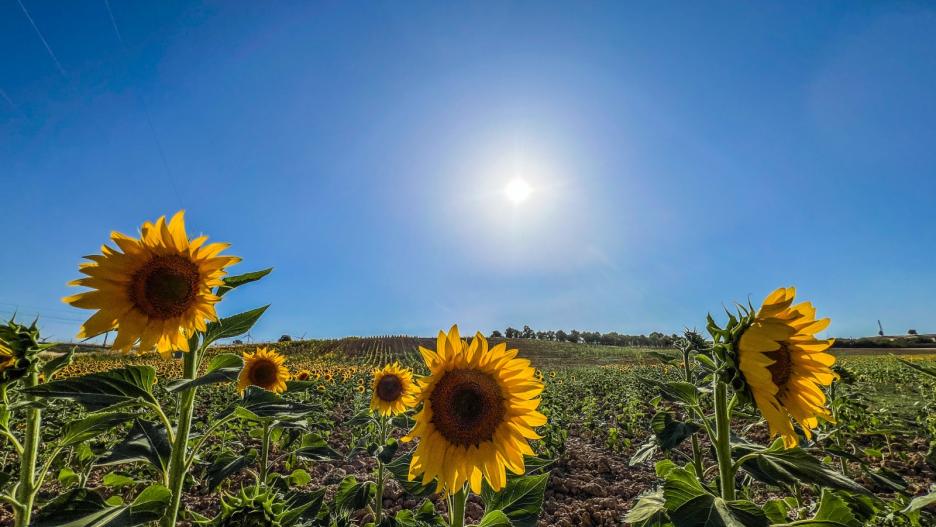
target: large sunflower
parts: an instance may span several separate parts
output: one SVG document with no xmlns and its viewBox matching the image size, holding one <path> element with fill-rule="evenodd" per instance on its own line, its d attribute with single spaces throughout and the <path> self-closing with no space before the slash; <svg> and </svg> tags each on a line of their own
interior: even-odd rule
<svg viewBox="0 0 936 527">
<path fill-rule="evenodd" d="M 815 320 L 816 309 L 808 301 L 792 306 L 795 295 L 795 287 L 777 289 L 766 298 L 750 326 L 743 333 L 739 342 L 739 367 L 759 409 L 767 421 L 772 436 L 781 435 L 787 448 L 797 446 L 798 439 L 790 419 L 798 421 L 807 438 L 811 438 L 811 429 L 817 428 L 820 418 L 831 422 L 832 416 L 825 407 L 826 397 L 821 387 L 830 385 L 836 377 L 831 369 L 836 357 L 826 352 L 835 339 L 822 340 L 815 337 L 816 333 L 825 329 L 830 323 L 830 318 Z"/>
<path fill-rule="evenodd" d="M 516 358 L 518 350 L 508 350 L 504 342 L 489 349 L 486 340 L 479 332 L 469 345 L 460 338 L 457 326 L 453 326 L 448 334 L 439 332 L 436 352 L 419 347 L 431 375 L 419 379 L 421 410 L 416 416 L 416 424 L 405 440 L 420 439 L 413 455 L 409 473 L 410 480 L 421 474 L 423 485 L 437 479 L 437 490 L 450 494 L 458 493 L 467 482 L 476 495 L 481 489 L 482 477 L 496 492 L 506 485 L 506 468 L 517 474 L 524 472 L 524 455 L 534 455 L 527 440 L 540 438 L 533 428 L 546 424 L 546 417 L 538 411 L 543 384 L 537 380 L 528 360 Z"/>
<path fill-rule="evenodd" d="M 284 363 L 286 358 L 275 351 L 265 347 L 257 348 L 255 353 L 243 352 L 244 365 L 239 375 L 237 386 L 238 391 L 242 393 L 251 385 L 260 387 L 275 393 L 283 393 L 287 388 L 286 383 L 290 378 L 290 374 Z"/>
<path fill-rule="evenodd" d="M 238 257 L 218 255 L 230 245 L 223 243 L 206 244 L 206 235 L 189 240 L 185 229 L 183 211 L 179 211 L 168 223 L 163 216 L 154 223 L 147 222 L 142 225 L 139 239 L 115 232 L 110 235 L 118 250 L 104 244 L 101 255 L 86 256 L 91 262 L 81 264 L 79 271 L 89 276 L 72 281 L 69 285 L 84 286 L 93 290 L 64 298 L 64 302 L 80 308 L 99 310 L 81 326 L 78 338 L 88 338 L 116 328 L 118 332 L 113 348 L 127 352 L 139 341 L 141 350 L 157 349 L 161 354 L 176 350 L 188 351 L 188 338 L 197 330 L 205 331 L 207 320 L 217 320 L 214 304 L 220 301 L 211 288 L 221 285 L 226 267 L 239 261 Z"/>
<path fill-rule="evenodd" d="M 399 363 L 394 363 L 374 370 L 374 377 L 372 389 L 373 394 L 371 399 L 370 408 L 381 415 L 390 416 L 401 414 L 416 404 L 417 388 L 413 381 L 412 372 L 405 368 L 401 367 Z"/>
</svg>

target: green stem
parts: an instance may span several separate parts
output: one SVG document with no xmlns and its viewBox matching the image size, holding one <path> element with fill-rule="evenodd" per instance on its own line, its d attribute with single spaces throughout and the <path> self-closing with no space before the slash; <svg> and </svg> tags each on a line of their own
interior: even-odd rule
<svg viewBox="0 0 936 527">
<path fill-rule="evenodd" d="M 703 478 L 704 471 L 702 457 L 702 453 L 699 441 L 697 436 L 694 433 L 691 437 L 692 454 L 693 464 L 696 473 L 700 480 Z M 690 367 L 690 352 L 687 348 L 683 353 L 683 358 L 684 374 L 686 382 L 692 384 L 692 375 Z"/>
<path fill-rule="evenodd" d="M 171 425 L 171 423 L 159 404 L 157 403 L 146 403 L 145 406 L 155 412 L 166 429 L 170 444 L 175 442 L 175 435 Z"/>
<path fill-rule="evenodd" d="M 464 527 L 465 515 L 465 510 L 468 496 L 468 492 L 463 488 L 452 496 L 451 507 L 449 512 L 450 520 L 450 527 Z"/>
<path fill-rule="evenodd" d="M 175 438 L 172 449 L 169 468 L 169 488 L 171 492 L 171 499 L 169 507 L 161 521 L 161 527 L 175 527 L 183 489 L 183 485 L 186 474 L 186 452 L 190 430 L 196 392 L 196 388 L 192 387 L 183 391 L 180 395 L 179 405 L 178 422 Z M 184 379 L 196 379 L 199 349 L 184 353 L 183 357 Z"/>
<path fill-rule="evenodd" d="M 382 507 L 385 479 L 385 468 L 383 463 L 378 456 L 377 461 L 378 468 L 377 485 L 375 499 L 375 524 L 379 525 L 382 519 L 383 512 Z M 378 418 L 378 438 L 380 446 L 385 446 L 387 442 L 387 416 L 380 415 Z"/>
<path fill-rule="evenodd" d="M 730 419 L 727 395 L 727 385 L 722 381 L 716 379 L 714 399 L 716 426 L 716 437 L 712 438 L 716 453 L 719 470 L 719 478 L 722 498 L 728 501 L 735 500 L 734 467 L 731 457 L 730 438 Z"/>
<path fill-rule="evenodd" d="M 41 440 L 41 409 L 34 407 L 27 409 L 27 424 L 20 464 L 19 483 L 16 489 L 16 500 L 20 503 L 21 507 L 14 523 L 15 527 L 25 527 L 29 525 L 37 487 L 35 475 L 39 444 Z M 38 383 L 38 373 L 33 366 L 24 380 L 24 384 L 28 388 L 35 387 Z M 31 401 L 35 400 L 33 396 L 27 395 L 26 400 Z"/>
<path fill-rule="evenodd" d="M 260 479 L 261 483 L 266 483 L 267 476 L 269 470 L 268 465 L 270 444 L 271 432 L 271 424 L 268 420 L 263 422 L 263 429 L 260 464 Z"/>
<path fill-rule="evenodd" d="M 0 434 L 7 438 L 12 445 L 17 454 L 22 455 L 23 453 L 23 447 L 14 435 L 10 432 L 6 430 L 0 429 Z"/>
</svg>

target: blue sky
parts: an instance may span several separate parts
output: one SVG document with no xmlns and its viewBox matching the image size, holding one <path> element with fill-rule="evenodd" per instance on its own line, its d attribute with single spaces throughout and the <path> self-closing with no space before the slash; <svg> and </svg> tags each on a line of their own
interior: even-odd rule
<svg viewBox="0 0 936 527">
<path fill-rule="evenodd" d="M 275 266 L 272 276 L 227 298 L 218 309 L 223 314 L 272 302 L 253 337 L 429 334 L 458 321 L 465 332 L 524 325 L 638 333 L 704 326 L 704 315 L 734 301 L 759 300 L 776 286 L 793 284 L 833 320 L 831 335 L 871 335 L 879 318 L 889 333 L 936 331 L 936 246 L 931 242 L 936 220 L 936 10 L 928 3 L 890 2 L 583 3 L 493 2 L 110 2 L 116 32 L 105 2 L 22 1 L 36 28 L 15 0 L 0 4 L 0 177 L 3 187 L 0 313 L 40 314 L 47 334 L 69 339 L 88 313 L 60 304 L 82 256 L 96 252 L 112 229 L 134 234 L 141 222 L 185 208 L 190 232 L 232 243 L 243 271 Z M 506 200 L 502 188 L 519 176 L 534 190 L 519 206 Z"/>
</svg>

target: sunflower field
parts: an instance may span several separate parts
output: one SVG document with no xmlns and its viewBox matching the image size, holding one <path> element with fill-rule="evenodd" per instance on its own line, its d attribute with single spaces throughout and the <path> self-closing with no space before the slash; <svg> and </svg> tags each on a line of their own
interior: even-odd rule
<svg viewBox="0 0 936 527">
<path fill-rule="evenodd" d="M 0 524 L 19 527 L 266 526 L 532 527 L 537 526 L 654 526 L 835 527 L 936 525 L 936 354 L 853 355 L 833 349 L 834 341 L 818 337 L 831 323 L 791 287 L 778 288 L 759 305 L 742 305 L 720 317 L 702 317 L 706 334 L 687 330 L 672 351 L 565 345 L 561 349 L 518 339 L 464 338 L 456 324 L 433 339 L 400 336 L 231 345 L 263 316 L 266 305 L 241 313 L 225 313 L 224 297 L 242 286 L 259 287 L 270 269 L 233 275 L 228 268 L 240 260 L 224 254 L 229 245 L 188 236 L 182 213 L 142 224 L 138 238 L 118 233 L 77 269 L 84 276 L 71 284 L 85 289 L 63 301 L 91 312 L 78 339 L 117 331 L 112 349 L 92 353 L 46 343 L 37 325 L 10 320 L 0 327 Z"/>
</svg>

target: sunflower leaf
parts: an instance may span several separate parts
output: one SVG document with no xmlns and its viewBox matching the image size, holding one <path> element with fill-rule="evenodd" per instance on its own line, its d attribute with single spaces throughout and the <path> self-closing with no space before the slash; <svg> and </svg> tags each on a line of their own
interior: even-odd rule
<svg viewBox="0 0 936 527">
<path fill-rule="evenodd" d="M 267 269 L 226 277 L 223 280 L 224 284 L 218 287 L 215 294 L 220 297 L 237 287 L 260 280 L 271 272 L 272 272 L 273 268 L 267 268 Z"/>
<path fill-rule="evenodd" d="M 46 380 L 48 381 L 52 380 L 56 372 L 69 365 L 72 363 L 76 352 L 77 347 L 73 347 L 72 349 L 45 362 L 42 366 L 41 371 Z"/>
<path fill-rule="evenodd" d="M 110 453 L 97 464 L 101 466 L 106 466 L 136 462 L 147 462 L 158 468 L 164 474 L 168 468 L 171 451 L 171 447 L 165 427 L 161 424 L 137 419 L 124 440 L 114 446 Z"/>
<path fill-rule="evenodd" d="M 248 386 L 242 399 L 235 402 L 219 414 L 217 418 L 223 418 L 232 414 L 243 419 L 254 420 L 267 418 L 271 419 L 290 420 L 300 419 L 317 410 L 316 406 L 285 399 L 271 392 L 255 386 Z"/>
<path fill-rule="evenodd" d="M 846 490 L 869 495 L 868 490 L 848 477 L 828 467 L 799 447 L 784 449 L 782 440 L 777 439 L 770 447 L 760 450 L 750 445 L 742 444 L 735 444 L 732 449 L 732 454 L 736 459 L 749 454 L 754 455 L 742 464 L 742 468 L 753 477 L 759 481 L 772 485 L 789 484 L 806 482 L 834 489 Z"/>
<path fill-rule="evenodd" d="M 161 518 L 169 504 L 171 493 L 167 488 L 161 485 L 152 485 L 141 492 L 131 504 L 112 505 L 105 501 L 96 493 L 87 489 L 76 489 L 60 496 L 50 502 L 38 512 L 34 520 L 30 525 L 34 527 L 134 527 L 148 524 Z"/>
<path fill-rule="evenodd" d="M 195 379 L 182 379 L 171 382 L 166 386 L 166 390 L 172 393 L 206 385 L 228 382 L 236 380 L 244 364 L 242 357 L 235 354 L 227 353 L 222 353 L 212 358 L 209 364 L 205 374 Z"/>
<path fill-rule="evenodd" d="M 207 469 L 207 479 L 209 491 L 214 492 L 226 478 L 240 472 L 255 462 L 256 456 L 252 453 L 239 456 L 228 453 L 225 453 L 218 456 Z"/>
<path fill-rule="evenodd" d="M 345 514 L 350 514 L 355 511 L 365 508 L 372 500 L 376 492 L 376 485 L 372 482 L 367 481 L 363 482 L 358 482 L 354 476 L 348 476 L 340 482 L 334 501 L 337 510 Z"/>
<path fill-rule="evenodd" d="M 475 527 L 513 527 L 515 524 L 507 516 L 503 511 L 497 510 L 493 510 L 484 514 L 480 521 Z"/>
<path fill-rule="evenodd" d="M 655 434 L 660 447 L 664 450 L 670 450 L 680 445 L 683 441 L 691 436 L 701 428 L 698 424 L 690 422 L 684 422 L 676 420 L 670 412 L 659 412 L 651 419 L 651 427 Z"/>
<path fill-rule="evenodd" d="M 665 502 L 662 489 L 656 490 L 647 492 L 639 496 L 637 503 L 628 511 L 624 518 L 625 522 L 638 525 L 651 524 L 654 520 L 661 524 L 666 515 Z"/>
<path fill-rule="evenodd" d="M 117 406 L 130 406 L 141 402 L 158 404 L 152 392 L 152 387 L 156 379 L 156 373 L 154 367 L 134 365 L 99 373 L 48 382 L 23 390 L 30 395 L 47 398 L 60 398 L 73 400 L 89 410 L 94 411 Z"/>
<path fill-rule="evenodd" d="M 122 424 L 135 417 L 135 414 L 120 412 L 113 412 L 109 413 L 95 413 L 77 421 L 68 422 L 65 426 L 58 444 L 63 447 L 72 446 L 93 438 L 114 428 Z"/>
<path fill-rule="evenodd" d="M 265 312 L 269 305 L 268 305 L 221 319 L 217 322 L 210 322 L 205 332 L 204 341 L 205 346 L 220 339 L 238 337 L 248 332 Z"/>
<path fill-rule="evenodd" d="M 527 476 L 515 478 L 507 482 L 506 486 L 498 492 L 493 491 L 486 483 L 482 488 L 482 499 L 485 505 L 485 516 L 495 511 L 502 511 L 514 527 L 534 527 L 537 523 L 543 505 L 544 495 L 549 474 L 542 474 L 535 476 Z"/>
<path fill-rule="evenodd" d="M 297 450 L 293 451 L 292 454 L 304 459 L 322 461 L 342 459 L 342 455 L 330 447 L 322 437 L 316 434 L 305 434 L 302 438 L 300 446 Z"/>
</svg>

